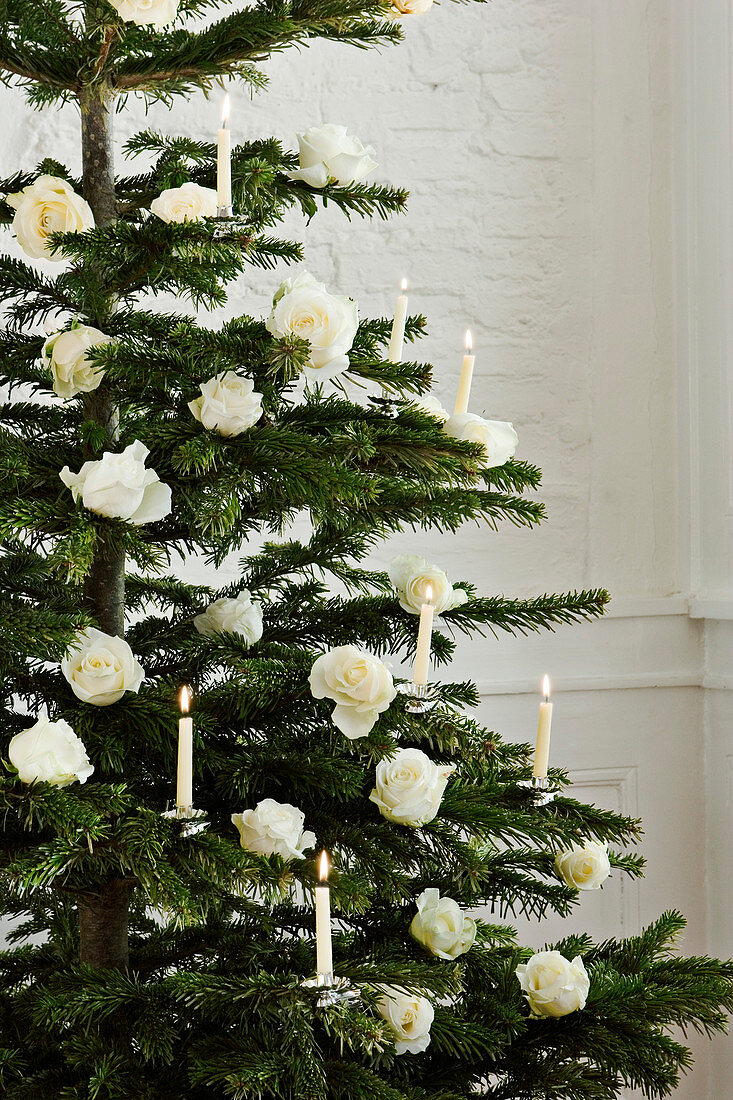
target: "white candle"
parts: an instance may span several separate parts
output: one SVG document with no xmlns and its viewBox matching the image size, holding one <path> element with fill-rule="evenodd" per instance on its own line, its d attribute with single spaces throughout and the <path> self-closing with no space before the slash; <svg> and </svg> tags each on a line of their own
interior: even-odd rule
<svg viewBox="0 0 733 1100">
<path fill-rule="evenodd" d="M 193 784 L 193 768 L 192 719 L 187 714 L 190 704 L 190 696 L 187 687 L 183 685 L 180 695 L 180 704 L 183 714 L 179 721 L 177 776 L 177 790 L 176 803 L 178 808 L 189 809 L 193 806 L 192 788 Z"/>
<path fill-rule="evenodd" d="M 322 884 L 315 888 L 317 971 L 318 976 L 333 975 L 331 918 L 330 913 L 330 891 L 326 882 L 329 868 L 327 853 L 323 850 L 320 861 L 319 874 Z"/>
<path fill-rule="evenodd" d="M 434 607 L 432 603 L 432 587 L 428 584 L 425 591 L 426 601 L 421 608 L 417 643 L 414 666 L 413 681 L 414 685 L 426 685 L 428 681 L 430 662 L 431 640 L 434 611 Z"/>
<path fill-rule="evenodd" d="M 466 353 L 463 358 L 454 411 L 454 415 L 465 413 L 468 409 L 475 358 L 472 353 L 472 337 L 469 329 L 465 334 L 465 341 Z"/>
<path fill-rule="evenodd" d="M 387 356 L 388 362 L 397 363 L 402 361 L 404 339 L 408 302 L 408 298 L 406 294 L 407 280 L 403 278 L 401 285 L 402 292 L 397 298 L 395 312 Z"/>
<path fill-rule="evenodd" d="M 540 704 L 538 730 L 533 775 L 537 778 L 543 778 L 547 777 L 550 744 L 551 726 L 553 705 L 550 701 L 550 684 L 549 677 L 545 675 L 542 688 L 543 700 Z"/>
<path fill-rule="evenodd" d="M 219 211 L 231 208 L 232 203 L 231 180 L 231 133 L 228 127 L 230 108 L 230 97 L 227 92 L 222 103 L 221 125 L 218 131 L 217 142 L 217 204 Z"/>
</svg>

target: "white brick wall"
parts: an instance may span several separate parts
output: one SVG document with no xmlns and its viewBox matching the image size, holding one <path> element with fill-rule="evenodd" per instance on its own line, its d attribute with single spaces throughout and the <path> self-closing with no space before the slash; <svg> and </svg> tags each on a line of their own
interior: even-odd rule
<svg viewBox="0 0 733 1100">
<path fill-rule="evenodd" d="M 305 232 L 303 222 L 294 218 L 295 235 L 308 241 L 308 265 L 328 282 L 358 297 L 365 314 L 390 310 L 400 275 L 411 278 L 411 303 L 429 317 L 430 334 L 421 351 L 436 364 L 436 390 L 448 403 L 454 393 L 464 328 L 474 330 L 478 358 L 472 406 L 516 423 L 522 440 L 519 453 L 543 466 L 549 521 L 540 533 L 504 531 L 497 537 L 440 545 L 441 558 L 465 561 L 466 544 L 472 547 L 469 575 L 515 591 L 606 583 L 619 595 L 666 594 L 675 588 L 673 523 L 666 509 L 674 493 L 673 437 L 664 427 L 672 412 L 669 361 L 669 240 L 663 95 L 667 59 L 649 44 L 664 31 L 663 3 L 572 0 L 493 0 L 489 4 L 463 7 L 447 3 L 406 25 L 407 42 L 398 48 L 366 53 L 326 42 L 277 56 L 265 66 L 272 86 L 252 102 L 246 89 L 233 89 L 234 138 L 274 134 L 294 145 L 296 130 L 325 119 L 343 122 L 378 149 L 379 176 L 412 189 L 409 214 L 383 223 L 349 222 L 330 208 Z M 0 171 L 31 166 L 46 154 L 80 164 L 75 110 L 30 114 L 18 92 L 1 91 L 0 104 L 8 124 Z M 121 139 L 145 125 L 203 137 L 212 135 L 218 119 L 218 96 L 145 113 L 136 102 L 118 121 Z M 263 310 L 276 278 L 258 274 L 252 284 L 234 292 L 234 309 Z"/>
</svg>

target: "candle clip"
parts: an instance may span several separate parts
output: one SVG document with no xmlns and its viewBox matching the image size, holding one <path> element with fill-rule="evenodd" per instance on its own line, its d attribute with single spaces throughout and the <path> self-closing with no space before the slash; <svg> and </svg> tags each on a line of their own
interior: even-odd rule
<svg viewBox="0 0 733 1100">
<path fill-rule="evenodd" d="M 383 388 L 381 396 L 370 396 L 369 401 L 375 406 L 376 410 L 384 416 L 390 419 L 397 419 L 406 403 L 405 399 L 390 395 Z"/>
<path fill-rule="evenodd" d="M 181 837 L 187 838 L 205 831 L 209 826 L 209 822 L 203 810 L 196 809 L 192 806 L 181 806 L 177 805 L 173 808 L 165 811 L 160 815 L 165 819 L 179 823 Z"/>
<path fill-rule="evenodd" d="M 547 805 L 554 801 L 557 795 L 561 793 L 559 789 L 550 786 L 550 780 L 548 776 L 537 777 L 537 775 L 528 780 L 523 780 L 519 781 L 518 785 L 527 789 L 530 791 L 535 805 L 539 807 Z"/>
<path fill-rule="evenodd" d="M 316 1004 L 318 1008 L 336 1007 L 342 1005 L 350 1006 L 358 1004 L 361 1000 L 361 992 L 358 987 L 351 984 L 348 979 L 336 977 L 333 973 L 319 974 L 302 982 L 303 989 L 319 991 L 316 1000 Z"/>
<path fill-rule="evenodd" d="M 398 686 L 398 691 L 407 697 L 407 701 L 405 705 L 405 712 L 419 717 L 429 712 L 439 700 L 437 685 L 425 684 L 416 684 L 412 682 L 406 682 Z"/>
</svg>

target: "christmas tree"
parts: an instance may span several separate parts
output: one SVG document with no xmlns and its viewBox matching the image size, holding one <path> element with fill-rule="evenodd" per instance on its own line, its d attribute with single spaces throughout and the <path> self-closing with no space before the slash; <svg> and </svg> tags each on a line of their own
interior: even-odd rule
<svg viewBox="0 0 733 1100">
<path fill-rule="evenodd" d="M 226 77 L 260 87 L 258 63 L 274 51 L 322 37 L 365 48 L 400 41 L 405 21 L 425 12 L 431 0 L 266 0 L 214 19 L 219 0 L 2 0 L 0 74 L 39 107 L 75 100 L 81 117 L 82 178 L 52 159 L 0 183 L 0 214 L 29 259 L 0 258 L 6 325 L 0 337 L 0 381 L 8 394 L 0 424 L 0 703 L 3 719 L 1 913 L 12 922 L 11 947 L 0 956 L 0 1086 L 8 1100 L 144 1100 L 561 1098 L 608 1098 L 628 1086 L 667 1096 L 691 1057 L 669 1028 L 721 1031 L 733 1002 L 733 964 L 675 954 L 682 916 L 668 912 L 636 938 L 597 944 L 575 935 L 533 956 L 503 921 L 510 912 L 563 914 L 610 873 L 640 876 L 644 861 L 627 851 L 640 823 L 575 801 L 561 769 L 544 769 L 550 712 L 545 706 L 534 765 L 531 746 L 505 743 L 470 717 L 477 689 L 448 676 L 457 633 L 535 630 L 600 615 L 609 596 L 602 589 L 518 600 L 481 594 L 417 555 L 399 555 L 386 574 L 367 567 L 373 546 L 404 527 L 454 532 L 467 519 L 532 526 L 542 519 L 538 468 L 514 458 L 514 429 L 469 413 L 470 361 L 453 416 L 429 396 L 431 369 L 403 353 L 426 329 L 422 316 L 359 319 L 353 288 L 333 287 L 299 271 L 278 287 L 270 268 L 301 259 L 301 247 L 272 233 L 293 206 L 310 219 L 329 201 L 350 217 L 389 216 L 405 207 L 406 192 L 368 182 L 374 152 L 336 125 L 302 134 L 298 155 L 265 137 L 230 149 L 225 125 L 216 143 L 147 131 L 127 143 L 126 158 L 146 154 L 150 171 L 114 174 L 112 120 L 130 94 L 173 103 Z M 211 327 L 200 321 L 251 264 L 273 283 L 273 311 Z M 175 576 L 174 555 L 200 555 L 211 564 L 211 586 L 193 586 Z M 241 555 L 240 580 L 222 589 L 215 571 L 233 552 Z M 174 314 L 155 307 L 163 291 L 194 307 Z M 387 665 L 389 656 L 416 667 L 399 686 Z M 288 538 L 291 521 L 306 511 L 309 536 Z M 194 693 L 191 717 L 180 717 L 182 686 Z M 58 261 L 54 277 L 38 272 L 38 257 Z M 428 654 L 441 674 L 428 684 Z"/>
</svg>

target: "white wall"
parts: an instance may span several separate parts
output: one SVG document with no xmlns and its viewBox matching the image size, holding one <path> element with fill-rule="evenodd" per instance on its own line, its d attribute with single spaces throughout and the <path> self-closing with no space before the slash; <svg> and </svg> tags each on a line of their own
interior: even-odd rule
<svg viewBox="0 0 733 1100">
<path fill-rule="evenodd" d="M 341 292 L 356 295 L 365 314 L 386 312 L 403 273 L 411 280 L 411 304 L 430 318 L 423 354 L 436 365 L 435 391 L 449 404 L 455 388 L 463 329 L 472 327 L 478 352 L 472 407 L 516 423 L 522 456 L 543 466 L 548 520 L 539 532 L 466 528 L 455 537 L 424 537 L 426 552 L 454 574 L 510 596 L 604 584 L 615 596 L 610 618 L 597 624 L 526 639 L 493 638 L 462 646 L 454 674 L 478 679 L 486 722 L 513 739 L 533 737 L 541 673 L 552 673 L 556 700 L 553 756 L 573 771 L 579 795 L 645 817 L 648 876 L 642 885 L 623 889 L 618 881 L 583 903 L 577 921 L 602 936 L 633 931 L 667 907 L 680 906 L 691 920 L 685 948 L 731 953 L 725 918 L 733 899 L 727 860 L 733 768 L 725 743 L 730 700 L 730 624 L 693 619 L 687 614 L 722 614 L 705 601 L 732 598 L 730 464 L 720 473 L 720 453 L 731 457 L 727 426 L 727 290 L 719 229 L 731 203 L 723 169 L 713 168 L 722 137 L 729 158 L 728 0 L 496 0 L 466 9 L 447 3 L 407 26 L 407 44 L 377 55 L 325 44 L 275 57 L 267 66 L 272 88 L 251 103 L 245 90 L 234 89 L 234 138 L 275 134 L 293 145 L 295 131 L 322 120 L 342 121 L 378 150 L 379 175 L 412 189 L 409 216 L 377 224 L 349 223 L 334 209 L 317 218 L 307 235 L 309 268 Z M 16 92 L 0 91 L 7 136 L 0 171 L 29 168 L 45 154 L 79 164 L 77 125 L 73 109 L 29 115 Z M 197 96 L 189 107 L 154 108 L 146 119 L 139 104 L 119 119 L 121 138 L 144 126 L 210 137 L 219 107 Z M 681 1100 L 719 1100 L 730 1044 L 718 1042 L 713 1060 L 703 1044 L 701 1062 L 677 1093 Z M 243 282 L 234 294 L 233 311 L 264 311 L 277 277 L 265 275 Z M 710 906 L 706 907 L 705 838 L 710 823 Z M 557 933 L 555 925 L 525 932 L 537 944 Z M 701 123 L 725 105 L 711 132 Z"/>
</svg>

